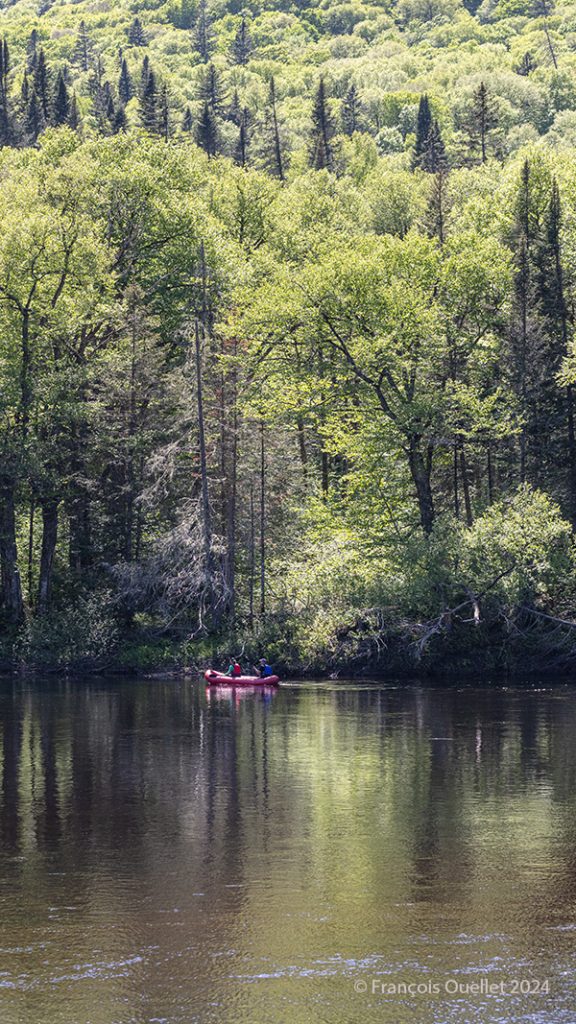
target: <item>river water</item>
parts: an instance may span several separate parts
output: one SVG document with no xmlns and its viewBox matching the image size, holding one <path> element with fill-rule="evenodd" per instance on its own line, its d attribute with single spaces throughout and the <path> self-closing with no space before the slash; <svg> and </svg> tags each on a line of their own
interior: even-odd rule
<svg viewBox="0 0 576 1024">
<path fill-rule="evenodd" d="M 353 683 L 291 684 L 275 692 L 212 690 L 184 681 L 50 681 L 46 683 L 4 683 L 0 689 L 0 1024 L 293 1024 L 530 1022 L 534 1024 L 575 1024 L 576 1013 L 576 690 L 562 686 L 537 689 L 387 687 Z"/>
</svg>

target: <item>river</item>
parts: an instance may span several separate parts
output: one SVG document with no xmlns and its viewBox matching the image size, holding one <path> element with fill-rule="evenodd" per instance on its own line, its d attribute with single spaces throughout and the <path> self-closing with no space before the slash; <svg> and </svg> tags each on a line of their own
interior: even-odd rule
<svg viewBox="0 0 576 1024">
<path fill-rule="evenodd" d="M 573 1024 L 576 1019 L 576 691 L 567 686 L 435 688 L 344 683 L 293 683 L 274 692 L 212 690 L 187 681 L 4 682 L 0 689 L 0 1021 L 5 1024 L 367 1024 L 473 1024 Z"/>
</svg>

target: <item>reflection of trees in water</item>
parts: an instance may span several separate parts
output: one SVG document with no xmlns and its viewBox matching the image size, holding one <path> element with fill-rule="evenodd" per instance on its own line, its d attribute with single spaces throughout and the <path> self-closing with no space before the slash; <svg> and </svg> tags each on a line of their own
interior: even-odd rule
<svg viewBox="0 0 576 1024">
<path fill-rule="evenodd" d="M 222 889 L 225 877 L 247 885 L 264 863 L 273 875 L 279 837 L 302 837 L 301 857 L 282 869 L 291 872 L 296 890 L 307 877 L 315 878 L 329 901 L 350 877 L 367 902 L 375 891 L 387 900 L 466 900 L 494 854 L 485 837 L 486 814 L 493 828 L 501 827 L 503 847 L 512 864 L 525 865 L 528 830 L 539 838 L 533 856 L 554 859 L 555 871 L 550 880 L 550 900 L 576 900 L 576 840 L 572 818 L 576 789 L 576 701 L 547 694 L 479 690 L 389 689 L 281 690 L 269 704 L 260 695 L 240 703 L 206 702 L 204 692 L 187 684 L 133 683 L 13 689 L 0 704 L 2 755 L 0 830 L 3 855 L 21 853 L 23 834 L 42 859 L 36 862 L 37 884 L 57 853 L 63 870 L 73 872 L 78 895 L 108 857 L 119 875 L 142 880 L 142 889 L 160 900 L 164 879 L 169 876 L 174 899 L 187 899 L 192 878 L 204 878 L 207 892 L 218 899 L 223 915 L 238 913 L 246 897 L 240 889 Z"/>
</svg>

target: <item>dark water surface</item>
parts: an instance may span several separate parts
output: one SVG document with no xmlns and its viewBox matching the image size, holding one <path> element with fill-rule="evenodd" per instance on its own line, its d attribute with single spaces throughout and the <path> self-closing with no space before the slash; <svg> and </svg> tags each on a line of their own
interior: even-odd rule
<svg viewBox="0 0 576 1024">
<path fill-rule="evenodd" d="M 390 688 L 351 684 L 302 684 L 264 692 L 211 692 L 188 682 L 4 683 L 0 691 L 0 1024 L 193 1024 L 288 1024 L 529 1022 L 536 1024 L 575 1024 L 576 1013 L 576 690 Z"/>
</svg>

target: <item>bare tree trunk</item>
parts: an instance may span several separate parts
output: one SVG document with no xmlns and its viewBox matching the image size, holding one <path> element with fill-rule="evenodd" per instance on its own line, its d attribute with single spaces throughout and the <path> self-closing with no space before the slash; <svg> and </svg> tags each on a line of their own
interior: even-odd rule
<svg viewBox="0 0 576 1024">
<path fill-rule="evenodd" d="M 488 493 L 488 499 L 489 505 L 493 505 L 494 495 L 494 486 L 493 467 L 491 449 L 488 445 L 487 452 L 487 471 Z"/>
<path fill-rule="evenodd" d="M 35 514 L 36 505 L 35 500 L 35 496 L 33 493 L 30 500 L 28 539 L 27 577 L 28 601 L 32 602 L 33 586 L 33 564 L 34 542 Z"/>
<path fill-rule="evenodd" d="M 460 517 L 459 483 L 458 474 L 458 447 L 455 441 L 453 448 L 453 484 L 454 506 L 454 512 L 457 519 L 461 518 Z"/>
<path fill-rule="evenodd" d="M 409 443 L 408 455 L 410 471 L 416 490 L 421 525 L 425 535 L 429 536 L 432 532 L 435 516 L 434 505 L 431 484 L 431 470 L 430 459 L 425 459 L 420 447 L 421 439 L 417 436 L 411 436 Z"/>
<path fill-rule="evenodd" d="M 8 478 L 2 478 L 0 482 L 0 558 L 3 602 L 7 617 L 13 622 L 18 623 L 23 617 L 23 604 L 21 582 L 18 567 L 18 559 L 16 537 L 15 501 L 14 492 L 15 488 L 14 481 Z"/>
<path fill-rule="evenodd" d="M 201 353 L 200 333 L 198 319 L 195 319 L 194 327 L 197 407 L 200 464 L 201 484 L 202 532 L 203 537 L 205 589 L 211 612 L 213 610 L 213 577 L 212 554 L 212 533 L 207 464 L 203 402 L 202 362 Z"/>
<path fill-rule="evenodd" d="M 260 613 L 263 618 L 266 613 L 265 586 L 266 582 L 265 551 L 265 525 L 266 503 L 265 498 L 266 476 L 265 441 L 265 431 L 264 420 L 261 424 L 260 478 Z"/>
<path fill-rule="evenodd" d="M 54 498 L 40 500 L 43 527 L 40 566 L 38 598 L 38 611 L 40 615 L 45 614 L 49 607 L 52 586 L 53 566 L 57 542 L 58 520 L 58 500 Z"/>
<path fill-rule="evenodd" d="M 467 526 L 470 527 L 473 525 L 473 518 L 470 494 L 470 490 L 468 476 L 468 470 L 466 457 L 463 443 L 461 441 L 459 448 L 459 457 L 462 485 Z"/>
<path fill-rule="evenodd" d="M 256 557 L 255 548 L 255 519 L 254 496 L 254 486 L 251 480 L 250 489 L 250 526 L 249 549 L 249 620 L 250 628 L 253 629 L 254 619 L 254 603 L 255 581 L 255 561 Z"/>
</svg>

